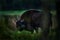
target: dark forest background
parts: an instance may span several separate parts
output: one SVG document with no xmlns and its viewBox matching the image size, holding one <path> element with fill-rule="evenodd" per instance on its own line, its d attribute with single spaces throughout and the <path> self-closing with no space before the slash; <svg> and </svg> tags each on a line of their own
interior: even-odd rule
<svg viewBox="0 0 60 40">
<path fill-rule="evenodd" d="M 0 0 L 0 11 L 23 10 L 26 9 L 27 10 L 27 9 L 45 9 L 46 10 L 52 11 L 53 14 L 55 14 L 56 13 L 56 2 L 59 4 L 58 1 L 55 1 L 55 0 Z M 8 37 L 9 40 L 9 36 L 11 40 L 15 39 L 14 40 L 16 40 L 21 36 L 19 36 L 19 33 L 16 32 L 14 32 L 7 28 L 5 25 L 5 23 L 4 22 L 6 22 L 5 18 L 1 17 L 0 24 L 2 24 L 2 25 L 0 25 L 0 28 L 2 28 L 2 29 L 0 29 L 0 35 L 2 35 L 2 38 Z M 58 12 L 56 15 L 53 16 L 53 27 L 55 27 L 55 24 L 57 24 L 56 22 L 58 20 L 58 23 L 60 23 L 59 20 L 60 20 L 59 16 L 60 16 Z M 59 35 L 57 36 L 57 34 L 59 34 L 59 30 L 58 30 L 59 29 L 57 25 L 57 28 L 53 30 L 56 32 L 56 35 L 52 36 L 52 37 L 50 36 L 51 38 L 50 38 L 51 40 L 59 40 L 59 37 L 58 37 Z M 27 33 L 27 35 L 31 35 Z M 53 35 L 53 33 L 50 34 Z M 25 36 L 25 37 L 28 37 L 28 36 Z M 60 25 L 60 24 L 58 24 L 58 25 Z M 1 26 L 3 26 L 3 27 L 1 27 Z M 35 33 L 34 35 L 36 35 Z M 7 31 L 6 28 L 7 28 Z M 8 33 L 5 32 L 8 32 Z M 36 36 L 34 37 L 35 38 Z M 7 20 L 8 21 L 8 19 Z M 3 31 L 5 31 L 3 32 Z M 9 32 L 9 31 L 11 31 Z M 14 33 L 12 34 L 12 33 Z M 54 37 L 54 36 L 56 36 Z M 30 39 L 28 38 L 28 39 Z M 59 9 L 59 8 L 58 8 Z M 1 16 L 1 15 L 0 15 Z M 4 16 L 4 15 L 3 15 Z M 4 20 L 5 20 L 5 21 Z M 55 23 L 55 24 L 54 24 Z M 59 26 L 60 27 L 60 26 Z M 5 33 L 5 34 L 4 34 Z M 22 34 L 22 33 L 21 33 Z M 5 35 L 6 34 L 6 35 Z M 8 35 L 7 34 L 8 34 Z M 6 35 L 7 35 L 7 36 Z M 12 36 L 11 36 L 12 35 Z M 0 36 L 1 37 L 1 36 Z M 22 38 L 23 38 L 23 37 Z M 5 39 L 4 40 L 5 40 Z"/>
<path fill-rule="evenodd" d="M 49 7 L 49 9 L 56 9 L 55 6 L 55 0 L 0 0 L 0 10 L 13 10 L 26 9 L 40 9 L 44 7 L 47 7 L 45 8 Z"/>
</svg>

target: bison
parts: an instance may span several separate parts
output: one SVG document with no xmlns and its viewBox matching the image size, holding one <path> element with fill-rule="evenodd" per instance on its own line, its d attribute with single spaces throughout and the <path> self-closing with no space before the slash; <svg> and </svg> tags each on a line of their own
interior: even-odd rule
<svg viewBox="0 0 60 40">
<path fill-rule="evenodd" d="M 38 33 L 38 29 L 40 27 L 41 29 L 44 29 L 46 27 L 46 28 L 50 28 L 45 26 L 44 28 L 43 25 L 46 25 L 47 24 L 47 26 L 50 26 L 51 25 L 51 14 L 49 13 L 48 14 L 44 14 L 42 11 L 38 11 L 38 10 L 30 10 L 24 13 L 24 14 L 21 16 L 21 19 L 19 21 L 16 22 L 17 25 L 17 27 L 21 27 L 19 28 L 20 31 L 25 30 L 29 31 L 33 33 L 34 30 L 36 30 L 37 33 Z M 24 25 L 24 27 L 21 26 L 21 25 Z M 24 20 L 23 22 L 22 20 Z M 44 21 L 45 18 L 45 21 Z M 22 21 L 22 22 L 21 21 Z M 44 23 L 45 22 L 45 23 Z"/>
</svg>

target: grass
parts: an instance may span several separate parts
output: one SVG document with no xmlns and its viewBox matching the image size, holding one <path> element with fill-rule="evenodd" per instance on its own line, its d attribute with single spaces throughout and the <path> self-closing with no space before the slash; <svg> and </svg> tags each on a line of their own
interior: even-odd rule
<svg viewBox="0 0 60 40">
<path fill-rule="evenodd" d="M 3 34 L 2 35 L 2 36 L 0 40 L 36 40 L 41 38 L 41 33 L 35 33 L 31 34 L 31 32 L 27 31 L 24 30 L 20 32 L 21 31 L 16 30 L 18 31 L 13 31 L 7 32 L 7 31 Z"/>
<path fill-rule="evenodd" d="M 31 34 L 31 32 L 23 30 L 22 32 L 18 31 L 17 30 L 14 34 L 17 40 L 35 40 L 40 38 L 41 33 L 35 33 Z"/>
<path fill-rule="evenodd" d="M 21 31 L 15 30 L 17 31 L 13 31 L 8 29 L 9 30 L 2 31 L 0 34 L 0 40 L 41 40 L 42 36 L 42 32 L 38 32 L 38 33 L 35 32 L 31 34 L 31 32 L 25 30 Z M 48 35 L 49 39 L 52 39 L 50 40 L 54 39 L 55 35 L 55 32 L 54 31 L 50 31 L 49 36 Z"/>
</svg>

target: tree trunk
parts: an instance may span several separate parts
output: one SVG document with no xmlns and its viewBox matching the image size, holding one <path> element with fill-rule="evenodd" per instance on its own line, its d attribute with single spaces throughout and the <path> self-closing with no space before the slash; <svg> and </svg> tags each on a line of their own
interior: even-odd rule
<svg viewBox="0 0 60 40">
<path fill-rule="evenodd" d="M 50 3 L 49 0 L 44 0 L 46 1 L 42 0 L 42 7 L 44 11 L 44 14 L 42 18 L 44 19 L 42 19 L 43 21 L 43 26 L 42 24 L 43 29 L 43 33 L 42 37 L 43 35 L 42 40 L 48 40 L 49 28 L 50 27 L 49 24 L 51 23 L 49 23 L 51 19 L 50 11 L 49 7 Z"/>
</svg>

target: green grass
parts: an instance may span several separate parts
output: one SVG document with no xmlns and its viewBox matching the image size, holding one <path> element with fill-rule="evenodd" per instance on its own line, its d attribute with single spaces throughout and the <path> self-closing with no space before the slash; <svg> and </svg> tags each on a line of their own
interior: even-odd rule
<svg viewBox="0 0 60 40">
<path fill-rule="evenodd" d="M 41 33 L 35 33 L 31 34 L 31 32 L 23 30 L 22 32 L 21 32 L 17 30 L 18 31 L 8 31 L 10 32 L 6 31 L 4 33 L 4 35 L 3 33 L 1 38 L 2 38 L 4 39 L 0 39 L 1 40 L 36 40 L 41 38 Z"/>
<path fill-rule="evenodd" d="M 5 31 L 3 30 L 0 34 L 0 40 L 40 40 L 42 36 L 42 32 L 36 33 L 34 32 L 32 35 L 31 32 L 23 30 L 24 31 L 17 31 L 19 30 L 14 31 L 7 29 Z M 54 31 L 50 31 L 49 36 L 47 36 L 51 39 L 54 39 L 55 35 L 55 32 Z"/>
<path fill-rule="evenodd" d="M 31 32 L 27 31 L 23 30 L 25 31 L 19 32 L 21 31 L 16 31 L 14 34 L 15 38 L 18 40 L 24 40 L 22 39 L 27 40 L 32 40 L 39 39 L 41 35 L 41 33 L 35 33 L 31 34 Z"/>
</svg>

